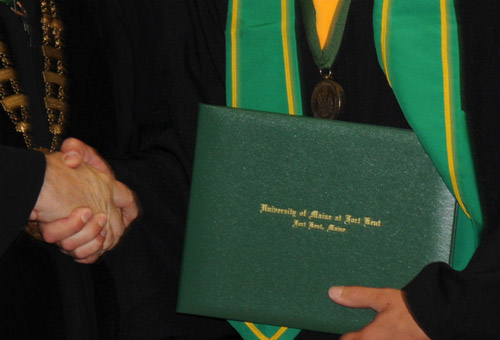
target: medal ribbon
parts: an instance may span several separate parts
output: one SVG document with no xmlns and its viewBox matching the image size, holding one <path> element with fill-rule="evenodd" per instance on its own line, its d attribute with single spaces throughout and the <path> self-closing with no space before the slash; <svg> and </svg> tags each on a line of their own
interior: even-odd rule
<svg viewBox="0 0 500 340">
<path fill-rule="evenodd" d="M 314 118 L 338 119 L 341 111 L 342 105 L 344 101 L 344 92 L 340 84 L 336 83 L 331 75 L 331 68 L 339 50 L 342 39 L 349 8 L 350 0 L 300 0 L 303 21 L 306 34 L 311 53 L 323 79 L 319 81 L 312 92 L 311 101 L 311 107 Z"/>
<path fill-rule="evenodd" d="M 341 43 L 350 3 L 350 0 L 300 0 L 301 7 L 306 35 L 313 58 L 319 70 L 329 70 L 332 66 L 339 49 Z"/>
<path fill-rule="evenodd" d="M 466 114 L 461 107 L 461 93 L 458 37 L 458 29 L 452 0 L 428 1 L 409 1 L 375 0 L 374 17 L 374 31 L 379 60 L 408 121 L 446 183 L 460 205 L 452 264 L 455 269 L 464 269 L 477 246 L 482 225 L 482 217 L 466 121 Z M 424 40 L 421 33 L 426 31 Z"/>
<path fill-rule="evenodd" d="M 266 1 L 238 0 L 230 0 L 228 7 L 228 17 L 226 31 L 226 80 L 227 104 L 234 107 L 296 115 L 302 115 L 302 107 L 295 33 L 295 13 L 294 0 Z M 291 328 L 236 321 L 228 321 L 245 340 L 293 340 L 301 330 Z"/>
</svg>

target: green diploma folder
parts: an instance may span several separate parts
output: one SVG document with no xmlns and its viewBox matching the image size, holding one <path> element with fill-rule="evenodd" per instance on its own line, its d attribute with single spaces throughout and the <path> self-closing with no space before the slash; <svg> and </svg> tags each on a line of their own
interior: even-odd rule
<svg viewBox="0 0 500 340">
<path fill-rule="evenodd" d="M 351 309 L 337 305 L 328 299 L 327 290 L 333 285 L 355 285 L 402 288 L 428 263 L 439 261 L 450 263 L 454 236 L 455 201 L 412 131 L 407 130 L 213 106 L 201 106 L 191 195 L 178 301 L 178 312 L 335 333 L 343 333 L 361 328 L 373 319 L 375 312 L 368 309 Z"/>
</svg>

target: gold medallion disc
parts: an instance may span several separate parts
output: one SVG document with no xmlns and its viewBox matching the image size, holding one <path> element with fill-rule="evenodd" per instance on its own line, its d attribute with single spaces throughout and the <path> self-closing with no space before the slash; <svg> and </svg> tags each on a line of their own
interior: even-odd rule
<svg viewBox="0 0 500 340">
<path fill-rule="evenodd" d="M 338 119 L 339 117 L 341 108 L 344 101 L 344 92 L 341 86 L 330 78 L 326 78 L 317 83 L 313 91 L 311 99 L 311 107 L 314 117 L 328 119 Z"/>
</svg>

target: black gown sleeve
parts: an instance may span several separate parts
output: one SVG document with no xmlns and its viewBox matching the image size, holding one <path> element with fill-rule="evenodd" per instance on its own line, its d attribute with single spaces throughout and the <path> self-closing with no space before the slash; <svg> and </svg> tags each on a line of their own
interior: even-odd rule
<svg viewBox="0 0 500 340">
<path fill-rule="evenodd" d="M 135 192 L 142 207 L 142 214 L 128 229 L 115 248 L 103 256 L 114 278 L 120 309 L 120 339 L 156 339 L 175 336 L 191 339 L 200 339 L 211 333 L 211 338 L 222 338 L 235 333 L 226 321 L 176 314 L 175 309 L 181 260 L 197 119 L 198 102 L 224 105 L 225 94 L 216 87 L 224 87 L 224 71 L 221 76 L 212 63 L 214 58 L 225 58 L 223 32 L 213 36 L 223 39 L 217 56 L 211 55 L 204 42 L 203 33 L 197 29 L 197 15 L 190 1 L 133 0 L 129 1 L 105 0 L 85 2 L 66 2 L 65 9 L 69 15 L 85 17 L 82 22 L 95 22 L 85 28 L 87 34 L 75 37 L 82 29 L 77 21 L 68 30 L 71 46 L 68 58 L 74 78 L 80 81 L 72 84 L 72 109 L 70 136 L 79 138 L 99 151 L 112 166 L 117 179 L 125 183 Z M 218 13 L 205 12 L 207 18 Z M 87 50 L 91 42 L 96 51 Z"/>
<path fill-rule="evenodd" d="M 455 4 L 459 26 L 463 79 L 463 107 L 467 115 L 479 192 L 483 213 L 484 230 L 480 244 L 469 264 L 463 271 L 458 272 L 443 264 L 430 264 L 411 282 L 404 288 L 408 303 L 417 321 L 432 339 L 491 339 L 500 337 L 500 308 L 500 247 L 500 185 L 497 177 L 500 172 L 500 140 L 498 136 L 500 97 L 495 93 L 500 80 L 500 67 L 497 62 L 500 57 L 500 45 L 497 40 L 500 33 L 500 4 L 492 0 L 480 5 L 464 0 L 456 0 Z"/>
<path fill-rule="evenodd" d="M 39 152 L 28 151 L 21 149 L 2 145 L 0 148 L 0 176 L 2 179 L 0 183 L 0 223 L 1 227 L 0 246 L 0 256 L 4 253 L 25 225 L 34 206 L 43 183 L 45 171 L 45 158 L 43 154 Z"/>
</svg>

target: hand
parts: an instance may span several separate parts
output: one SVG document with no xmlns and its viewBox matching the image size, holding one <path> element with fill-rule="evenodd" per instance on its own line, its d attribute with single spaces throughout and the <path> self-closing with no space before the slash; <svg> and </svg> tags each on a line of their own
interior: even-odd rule
<svg viewBox="0 0 500 340">
<path fill-rule="evenodd" d="M 83 162 L 112 177 L 114 181 L 113 194 L 113 202 L 115 206 L 121 210 L 123 224 L 111 224 L 115 226 L 113 230 L 114 246 L 124 231 L 138 215 L 139 211 L 138 205 L 134 193 L 128 187 L 121 182 L 115 180 L 113 171 L 107 162 L 100 156 L 96 150 L 77 139 L 73 138 L 68 138 L 63 143 L 60 150 L 63 154 L 65 164 L 72 168 L 78 168 Z"/>
<path fill-rule="evenodd" d="M 76 262 L 89 264 L 95 262 L 104 251 L 103 246 L 106 229 L 104 229 L 106 222 L 106 217 L 103 213 L 93 215 L 89 208 L 78 208 L 73 211 L 69 217 L 49 223 L 39 223 L 39 228 L 43 239 L 48 243 L 54 243 L 60 248 L 62 252 L 74 258 Z"/>
<path fill-rule="evenodd" d="M 86 207 L 91 209 L 92 213 L 104 213 L 107 218 L 106 227 L 107 233 L 104 245 L 105 250 L 110 249 L 117 241 L 122 232 L 115 238 L 109 230 L 123 230 L 123 219 L 121 213 L 121 209 L 115 206 L 113 197 L 115 184 L 114 178 L 107 174 L 101 172 L 89 165 L 84 163 L 73 169 L 66 166 L 61 153 L 45 154 L 47 164 L 44 182 L 31 217 L 35 216 L 38 221 L 44 223 L 57 221 L 70 215 L 75 208 Z"/>
<path fill-rule="evenodd" d="M 106 223 L 106 216 L 97 220 L 89 216 L 81 215 L 83 221 L 91 219 L 87 225 L 81 225 L 82 221 L 75 218 L 64 218 L 51 223 L 40 223 L 48 236 L 42 235 L 47 242 L 54 243 L 58 245 L 70 255 L 76 258 L 78 262 L 87 263 L 93 262 L 105 251 L 113 248 L 116 244 L 126 228 L 138 216 L 138 207 L 133 192 L 121 182 L 115 180 L 113 172 L 107 163 L 93 148 L 74 138 L 69 138 L 62 144 L 62 159 L 65 165 L 76 170 L 80 170 L 89 166 L 111 180 L 113 193 L 111 210 L 111 223 Z M 95 230 L 98 221 L 107 225 L 95 240 L 90 240 L 86 246 L 81 243 L 74 243 L 86 239 L 79 237 L 73 238 L 71 231 L 78 232 L 79 236 L 87 234 L 79 228 Z M 34 209 L 29 220 L 44 221 L 44 215 L 39 215 L 38 211 Z M 64 236 L 70 239 L 66 242 L 61 236 L 56 237 L 50 234 L 55 230 L 65 230 Z M 100 245 L 103 236 L 107 236 L 101 249 L 96 250 L 96 245 Z M 37 203 L 36 208 L 40 209 L 41 204 Z M 76 209 L 72 214 L 78 214 Z M 117 208 L 119 213 L 115 213 Z M 45 217 L 47 221 L 50 219 Z"/>
<path fill-rule="evenodd" d="M 68 138 L 63 143 L 61 147 L 61 151 L 64 155 L 65 164 L 70 167 L 74 168 L 78 166 L 83 162 L 88 164 L 104 173 L 109 174 L 114 180 L 114 174 L 109 165 L 97 152 L 96 150 L 81 141 L 74 138 Z M 124 221 L 126 227 L 138 216 L 139 210 L 135 196 L 135 194 L 123 183 L 115 180 L 114 196 L 113 198 L 116 206 L 122 209 L 122 213 Z"/>
<path fill-rule="evenodd" d="M 79 207 L 87 206 L 95 213 L 105 211 L 112 206 L 113 196 L 113 178 L 86 164 L 82 164 L 76 168 L 70 168 L 64 163 L 63 156 L 60 152 L 45 155 L 46 161 L 46 168 L 44 180 L 40 193 L 30 218 L 38 220 L 40 222 L 52 222 L 68 216 L 75 209 Z"/>
<path fill-rule="evenodd" d="M 332 287 L 329 291 L 329 295 L 331 300 L 343 306 L 355 308 L 370 308 L 374 310 L 378 313 L 373 321 L 362 329 L 356 332 L 349 333 L 342 336 L 340 340 L 371 339 L 429 339 L 415 321 L 412 316 L 404 300 L 404 293 L 398 289 L 380 288 L 374 288 L 350 286 L 343 287 Z"/>
</svg>

